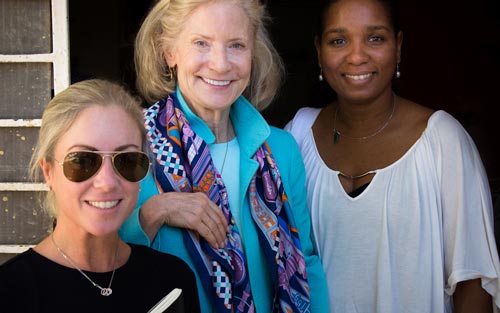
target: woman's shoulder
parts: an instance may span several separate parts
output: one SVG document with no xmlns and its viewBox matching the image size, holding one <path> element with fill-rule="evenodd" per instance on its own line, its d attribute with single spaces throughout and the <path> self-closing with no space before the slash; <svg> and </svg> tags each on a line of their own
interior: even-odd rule
<svg viewBox="0 0 500 313">
<path fill-rule="evenodd" d="M 132 252 L 130 260 L 132 261 L 128 264 L 138 268 L 161 269 L 159 268 L 167 269 L 167 267 L 169 272 L 174 271 L 178 275 L 192 275 L 192 270 L 188 264 L 183 260 L 177 256 L 169 253 L 159 251 L 149 247 L 141 245 L 134 244 L 128 243 L 131 246 Z"/>
<path fill-rule="evenodd" d="M 303 107 L 298 110 L 292 120 L 287 123 L 284 130 L 290 131 L 292 134 L 311 128 L 322 109 L 320 108 L 307 107 Z"/>
<path fill-rule="evenodd" d="M 323 108 L 303 107 L 298 110 L 292 120 L 289 121 L 284 128 L 286 131 L 290 132 L 298 144 L 301 145 L 305 137 L 308 132 L 312 127 L 319 115 Z"/>
<path fill-rule="evenodd" d="M 169 264 L 173 264 L 177 263 L 183 265 L 181 266 L 187 265 L 183 260 L 176 256 L 168 253 L 162 252 L 146 246 L 136 244 L 128 243 L 131 248 L 132 252 L 132 256 L 137 260 L 141 262 L 151 263 Z"/>
<path fill-rule="evenodd" d="M 476 150 L 474 142 L 465 128 L 453 115 L 441 109 L 433 110 L 409 101 L 405 107 L 407 119 L 401 123 L 405 123 L 407 129 L 417 129 L 421 127 L 424 129 L 418 136 L 423 138 L 432 148 L 432 153 L 437 153 L 445 151 L 450 154 L 455 155 L 474 155 Z"/>
<path fill-rule="evenodd" d="M 0 265 L 0 275 L 11 272 L 16 271 L 20 271 L 22 272 L 24 268 L 28 267 L 34 262 L 38 255 L 33 249 L 29 249 L 11 258 L 4 263 Z"/>
<path fill-rule="evenodd" d="M 56 264 L 35 252 L 32 248 L 11 258 L 4 263 L 0 265 L 0 289 L 2 292 L 6 288 L 17 291 L 20 290 L 24 290 L 31 287 L 25 285 L 32 282 L 33 278 L 37 276 L 37 273 L 53 271 Z"/>
<path fill-rule="evenodd" d="M 270 147 L 274 154 L 282 152 L 281 154 L 288 154 L 293 153 L 295 149 L 299 154 L 297 143 L 295 139 L 290 132 L 280 128 L 274 126 L 270 126 L 271 131 L 267 141 Z"/>
<path fill-rule="evenodd" d="M 423 124 L 427 130 L 436 131 L 450 131 L 455 132 L 459 129 L 463 129 L 463 127 L 457 119 L 447 112 L 443 110 L 434 110 L 430 108 L 402 98 L 402 107 L 405 113 L 406 119 L 404 120 L 407 125 Z"/>
<path fill-rule="evenodd" d="M 465 131 L 463 126 L 454 116 L 447 112 L 443 110 L 436 110 L 432 115 L 429 120 L 428 125 L 430 129 L 434 129 L 442 131 L 450 131 L 455 132 L 458 130 Z"/>
</svg>

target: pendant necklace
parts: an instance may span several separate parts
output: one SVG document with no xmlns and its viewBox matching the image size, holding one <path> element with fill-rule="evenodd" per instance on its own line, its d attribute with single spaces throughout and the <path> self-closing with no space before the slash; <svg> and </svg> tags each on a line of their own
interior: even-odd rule
<svg viewBox="0 0 500 313">
<path fill-rule="evenodd" d="M 227 143 L 226 141 L 225 151 L 223 160 L 220 172 L 220 175 L 222 175 L 224 168 L 227 154 L 228 150 L 229 140 Z"/>
<path fill-rule="evenodd" d="M 392 109 L 391 113 L 383 125 L 377 130 L 373 133 L 366 136 L 360 137 L 354 137 L 346 135 L 342 133 L 337 129 L 336 128 L 337 117 L 339 112 L 339 105 L 337 105 L 337 107 L 335 111 L 335 114 L 333 126 L 333 143 L 336 144 L 339 142 L 341 137 L 344 137 L 349 139 L 358 140 L 365 140 L 373 137 L 377 135 L 383 131 L 387 126 L 391 120 L 395 111 L 396 104 L 395 101 L 395 96 L 393 93 Z"/>
<path fill-rule="evenodd" d="M 99 289 L 102 296 L 109 296 L 113 293 L 111 287 L 115 273 L 116 267 L 115 268 L 116 257 L 118 249 L 118 244 L 117 246 L 113 262 L 113 267 L 114 267 L 111 278 L 109 284 L 107 288 L 102 287 L 98 284 L 96 283 L 87 275 L 79 268 L 77 267 L 70 257 L 65 254 L 62 250 L 56 243 L 53 236 L 52 232 L 51 237 L 52 242 L 57 250 L 60 254 L 62 256 L 77 270 L 95 287 Z"/>
<path fill-rule="evenodd" d="M 229 131 L 231 127 L 231 123 L 230 119 L 228 119 L 228 123 L 227 128 L 228 134 L 226 140 L 227 140 L 226 142 L 225 151 L 224 155 L 223 160 L 220 171 L 220 172 L 221 177 L 224 169 L 227 154 L 228 150 L 228 146 L 231 139 L 229 139 L 230 135 L 229 136 Z"/>
</svg>

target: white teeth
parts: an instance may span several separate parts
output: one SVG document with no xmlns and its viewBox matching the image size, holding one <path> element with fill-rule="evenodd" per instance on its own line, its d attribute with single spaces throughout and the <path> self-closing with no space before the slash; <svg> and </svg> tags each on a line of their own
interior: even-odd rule
<svg viewBox="0 0 500 313">
<path fill-rule="evenodd" d="M 360 75 L 350 75 L 346 74 L 345 76 L 351 79 L 356 80 L 361 80 L 369 78 L 372 74 L 370 73 L 366 74 Z"/>
<path fill-rule="evenodd" d="M 231 82 L 229 81 L 219 81 L 206 78 L 203 78 L 204 81 L 209 84 L 217 86 L 225 86 L 229 84 Z"/>
<path fill-rule="evenodd" d="M 117 205 L 119 201 L 117 200 L 113 201 L 101 201 L 103 202 L 95 201 L 88 201 L 90 205 L 91 205 L 98 208 L 105 209 L 111 208 Z"/>
</svg>

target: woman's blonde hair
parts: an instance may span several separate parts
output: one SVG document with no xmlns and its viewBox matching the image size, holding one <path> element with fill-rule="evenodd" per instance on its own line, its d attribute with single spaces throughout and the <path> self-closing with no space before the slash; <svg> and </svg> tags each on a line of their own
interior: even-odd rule
<svg viewBox="0 0 500 313">
<path fill-rule="evenodd" d="M 254 47 L 252 54 L 252 71 L 249 84 L 242 94 L 259 110 L 263 110 L 271 103 L 281 83 L 284 73 L 284 68 L 281 58 L 271 42 L 264 23 L 269 19 L 262 4 L 257 0 L 159 0 L 150 11 L 146 17 L 138 33 L 135 43 L 135 64 L 137 76 L 137 88 L 148 102 L 154 102 L 165 97 L 175 90 L 176 81 L 167 77 L 172 74 L 166 62 L 164 51 L 171 51 L 186 22 L 194 10 L 202 4 L 218 1 L 228 1 L 238 4 L 247 14 L 255 36 Z"/>
<path fill-rule="evenodd" d="M 127 92 L 121 85 L 104 80 L 94 79 L 76 83 L 59 93 L 49 102 L 42 115 L 42 124 L 39 132 L 37 144 L 31 159 L 30 166 L 30 176 L 33 181 L 41 181 L 41 172 L 39 167 L 42 160 L 49 162 L 53 161 L 55 148 L 60 139 L 75 121 L 80 113 L 87 108 L 95 105 L 104 107 L 115 106 L 121 107 L 135 122 L 136 126 L 141 133 L 141 138 L 145 138 L 145 131 L 142 112 L 139 100 Z M 42 199 L 42 206 L 51 216 L 56 217 L 58 213 L 58 209 L 56 203 L 53 192 L 47 192 Z M 113 134 L 103 134 L 103 136 L 113 136 Z"/>
</svg>

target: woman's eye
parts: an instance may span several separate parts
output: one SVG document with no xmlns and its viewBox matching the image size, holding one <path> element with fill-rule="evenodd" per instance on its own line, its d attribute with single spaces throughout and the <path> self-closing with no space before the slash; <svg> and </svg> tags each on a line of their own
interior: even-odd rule
<svg viewBox="0 0 500 313">
<path fill-rule="evenodd" d="M 241 43 L 234 43 L 229 46 L 232 48 L 241 49 L 245 47 L 245 45 Z"/>
<path fill-rule="evenodd" d="M 328 44 L 334 46 L 338 46 L 342 45 L 346 43 L 346 40 L 342 38 L 334 38 L 336 39 L 332 39 L 328 41 Z"/>
<path fill-rule="evenodd" d="M 370 42 L 380 42 L 384 41 L 383 37 L 379 36 L 370 36 L 369 39 Z"/>
<path fill-rule="evenodd" d="M 204 47 L 208 44 L 204 41 L 200 40 L 196 41 L 195 40 L 194 44 L 199 47 Z"/>
</svg>

